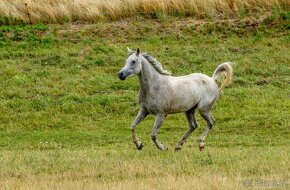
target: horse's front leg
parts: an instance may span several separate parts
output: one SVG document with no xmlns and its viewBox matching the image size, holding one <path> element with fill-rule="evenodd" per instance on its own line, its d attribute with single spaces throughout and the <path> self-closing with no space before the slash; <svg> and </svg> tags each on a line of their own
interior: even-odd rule
<svg viewBox="0 0 290 190">
<path fill-rule="evenodd" d="M 138 150 L 141 150 L 143 147 L 141 140 L 138 139 L 136 135 L 136 129 L 135 129 L 138 123 L 140 123 L 149 113 L 143 108 L 141 108 L 138 113 L 135 119 L 131 125 L 130 127 L 132 132 L 133 141 L 135 144 Z"/>
<path fill-rule="evenodd" d="M 157 114 L 155 120 L 154 126 L 151 137 L 155 144 L 158 148 L 159 149 L 163 151 L 169 150 L 167 148 L 167 147 L 160 143 L 157 139 L 157 135 L 161 126 L 162 126 L 164 120 L 166 116 L 166 114 Z"/>
</svg>

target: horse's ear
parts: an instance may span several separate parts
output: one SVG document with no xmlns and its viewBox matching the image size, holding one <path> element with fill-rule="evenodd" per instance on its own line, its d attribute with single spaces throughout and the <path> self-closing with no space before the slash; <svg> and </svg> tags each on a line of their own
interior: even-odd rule
<svg viewBox="0 0 290 190">
<path fill-rule="evenodd" d="M 138 48 L 137 48 L 136 54 L 138 57 L 140 53 L 140 49 Z"/>
<path fill-rule="evenodd" d="M 128 55 L 131 55 L 135 52 L 133 51 L 128 47 L 127 46 Z"/>
<path fill-rule="evenodd" d="M 132 52 L 132 51 L 128 46 L 127 48 L 128 52 Z"/>
</svg>

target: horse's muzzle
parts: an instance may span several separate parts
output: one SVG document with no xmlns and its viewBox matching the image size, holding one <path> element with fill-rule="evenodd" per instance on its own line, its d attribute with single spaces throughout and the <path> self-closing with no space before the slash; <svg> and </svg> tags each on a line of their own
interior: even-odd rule
<svg viewBox="0 0 290 190">
<path fill-rule="evenodd" d="M 123 72 L 118 72 L 118 76 L 120 80 L 125 80 L 126 79 L 126 75 L 125 77 Z"/>
</svg>

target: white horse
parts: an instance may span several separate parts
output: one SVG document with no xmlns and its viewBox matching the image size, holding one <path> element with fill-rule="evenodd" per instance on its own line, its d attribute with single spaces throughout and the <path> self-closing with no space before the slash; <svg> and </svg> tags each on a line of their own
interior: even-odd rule
<svg viewBox="0 0 290 190">
<path fill-rule="evenodd" d="M 139 100 L 140 110 L 137 116 L 131 125 L 133 140 L 139 150 L 141 150 L 143 146 L 140 140 L 137 138 L 135 129 L 137 124 L 141 122 L 148 114 L 152 114 L 156 116 L 154 126 L 151 137 L 157 147 L 162 151 L 166 151 L 167 147 L 160 143 L 157 138 L 158 132 L 165 118 L 169 114 L 184 112 L 188 120 L 189 128 L 179 140 L 174 150 L 180 150 L 187 138 L 198 126 L 194 114 L 197 107 L 201 115 L 207 121 L 207 127 L 200 137 L 199 140 L 199 149 L 203 150 L 205 145 L 204 144 L 205 139 L 215 120 L 211 115 L 211 110 L 218 97 L 221 90 L 231 82 L 232 76 L 232 67 L 230 62 L 223 63 L 218 66 L 211 77 L 200 73 L 196 73 L 184 76 L 174 77 L 167 71 L 163 69 L 161 64 L 153 57 L 145 53 L 140 53 L 139 47 L 135 53 L 128 48 L 128 57 L 126 60 L 125 66 L 118 72 L 118 75 L 121 80 L 125 80 L 127 76 L 138 75 L 140 84 L 139 93 Z M 217 86 L 217 80 L 224 74 L 225 79 L 220 88 Z"/>
</svg>

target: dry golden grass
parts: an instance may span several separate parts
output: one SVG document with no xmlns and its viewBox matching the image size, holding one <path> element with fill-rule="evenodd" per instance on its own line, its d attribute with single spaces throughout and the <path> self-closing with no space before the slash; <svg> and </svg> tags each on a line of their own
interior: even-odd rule
<svg viewBox="0 0 290 190">
<path fill-rule="evenodd" d="M 20 19 L 29 22 L 28 12 L 33 23 L 41 21 L 51 23 L 60 23 L 68 21 L 86 21 L 93 22 L 104 19 L 114 20 L 134 16 L 151 16 L 155 17 L 161 14 L 166 14 L 180 16 L 194 16 L 198 18 L 207 17 L 214 17 L 235 16 L 248 13 L 263 13 L 274 10 L 273 7 L 285 9 L 289 9 L 290 4 L 288 0 L 209 0 L 205 1 L 193 0 L 115 0 L 111 1 L 107 0 L 24 0 L 0 0 L 0 15 Z"/>
<path fill-rule="evenodd" d="M 137 152 L 127 146 L 118 150 L 110 149 L 84 149 L 75 151 L 62 149 L 50 150 L 20 150 L 4 151 L 0 152 L 0 164 L 1 168 L 0 175 L 0 189 L 25 189 L 29 190 L 40 189 L 119 189 L 162 189 L 166 190 L 185 189 L 223 189 L 227 190 L 248 188 L 255 189 L 271 188 L 282 189 L 289 187 L 289 168 L 290 160 L 286 158 L 289 152 L 289 146 L 243 148 L 239 147 L 217 148 L 209 148 L 204 152 L 197 152 L 189 148 L 177 153 L 170 151 L 164 154 L 154 149 L 148 149 L 142 152 Z M 257 183 L 261 181 L 267 182 L 271 184 L 265 184 Z"/>
<path fill-rule="evenodd" d="M 92 180 L 73 180 L 53 181 L 49 181 L 50 177 L 48 176 L 38 177 L 32 176 L 24 180 L 26 181 L 21 180 L 9 179 L 5 181 L 3 187 L 7 189 L 21 189 L 25 190 L 44 189 L 64 189 L 62 190 L 70 189 L 68 190 L 77 189 L 98 189 L 102 190 L 107 189 L 125 190 L 138 189 L 144 190 L 151 189 L 162 189 L 166 190 L 189 189 L 222 189 L 226 190 L 241 189 L 243 186 L 239 184 L 242 179 L 239 180 L 232 178 L 223 177 L 219 175 L 215 175 L 209 174 L 209 175 L 201 177 L 184 176 L 180 177 L 173 176 L 169 176 L 158 178 L 152 178 L 144 180 L 127 180 L 119 182 L 112 182 L 102 183 Z M 207 183 L 200 183 L 203 182 L 207 181 Z"/>
</svg>

